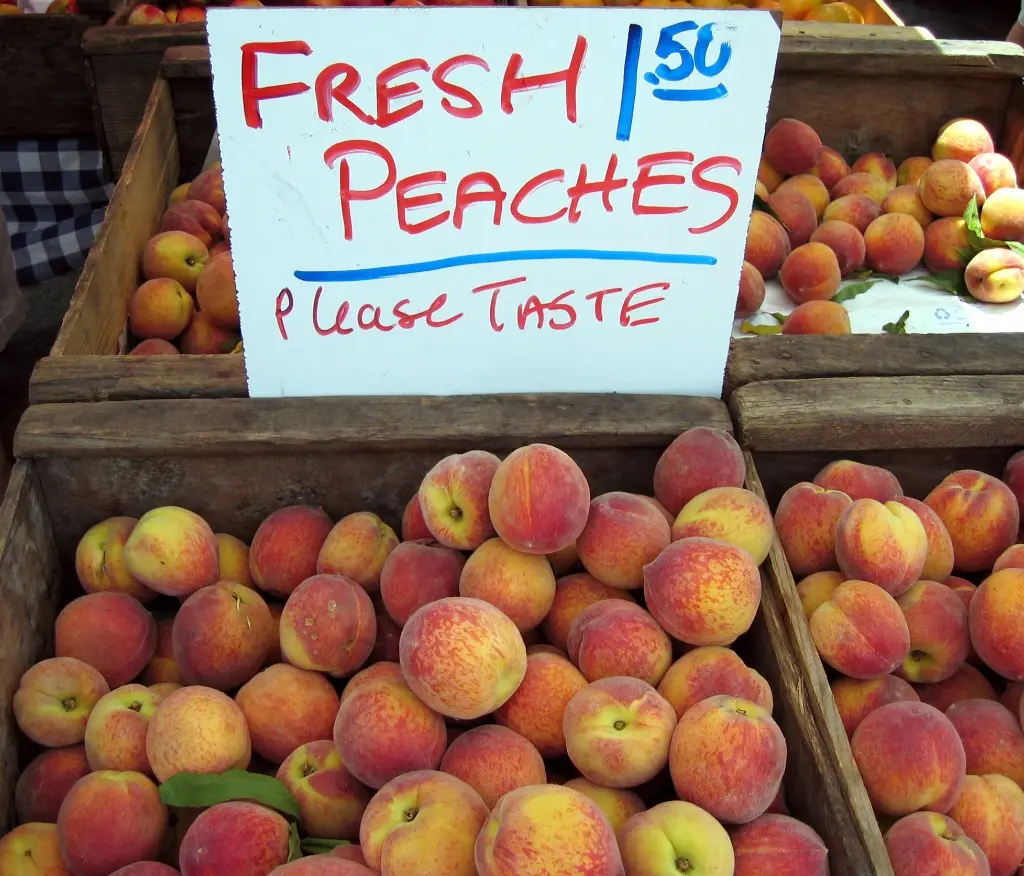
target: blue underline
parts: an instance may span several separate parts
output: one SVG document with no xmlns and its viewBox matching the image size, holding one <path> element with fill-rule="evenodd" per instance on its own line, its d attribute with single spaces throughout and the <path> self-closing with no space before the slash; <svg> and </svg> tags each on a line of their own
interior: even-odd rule
<svg viewBox="0 0 1024 876">
<path fill-rule="evenodd" d="M 469 265 L 509 262 L 573 259 L 607 261 L 626 261 L 671 264 L 714 266 L 718 263 L 716 257 L 704 255 L 627 251 L 578 249 L 542 249 L 538 250 L 521 250 L 463 255 L 428 261 L 350 270 L 295 271 L 294 275 L 299 280 L 313 282 L 348 282 L 377 279 L 428 272 Z"/>
</svg>

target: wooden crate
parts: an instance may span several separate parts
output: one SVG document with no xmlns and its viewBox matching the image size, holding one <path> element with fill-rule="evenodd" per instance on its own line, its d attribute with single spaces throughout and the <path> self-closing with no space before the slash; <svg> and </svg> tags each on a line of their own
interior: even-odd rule
<svg viewBox="0 0 1024 876">
<path fill-rule="evenodd" d="M 980 377 L 849 378 L 777 381 L 751 384 L 736 390 L 730 404 L 741 443 L 748 451 L 749 487 L 765 496 L 773 510 L 784 491 L 799 481 L 809 481 L 829 462 L 843 457 L 887 468 L 896 475 L 908 496 L 922 499 L 947 475 L 956 469 L 977 469 L 1000 477 L 1010 455 L 1024 445 L 1024 378 L 1016 375 Z M 836 759 L 835 770 L 844 777 L 849 804 L 867 845 L 876 848 L 881 836 L 829 687 L 828 677 L 812 641 L 792 573 L 777 539 L 765 567 L 776 595 L 800 674 L 807 682 L 807 704 Z"/>
<path fill-rule="evenodd" d="M 438 398 L 147 401 L 35 406 L 24 415 L 16 441 L 18 461 L 0 521 L 0 632 L 9 646 L 0 672 L 0 827 L 10 823 L 18 737 L 9 712 L 10 696 L 23 669 L 47 653 L 52 618 L 65 595 L 57 568 L 67 574 L 77 540 L 87 527 L 110 514 L 138 515 L 156 505 L 177 504 L 203 514 L 215 529 L 250 539 L 264 515 L 289 503 L 319 504 L 333 517 L 368 508 L 395 524 L 426 470 L 443 454 L 475 447 L 502 453 L 533 440 L 556 444 L 574 456 L 588 476 L 594 494 L 619 488 L 650 493 L 655 462 L 674 435 L 699 423 L 732 430 L 725 404 L 717 400 L 666 396 L 571 395 Z M 816 827 L 831 848 L 832 876 L 892 875 L 873 866 L 880 849 L 867 846 L 846 801 L 846 790 L 834 768 L 835 754 L 824 748 L 806 699 L 806 680 L 797 675 L 777 594 L 766 584 L 758 620 L 741 642 L 745 658 L 768 678 L 775 694 L 775 713 L 788 741 L 787 802 L 794 814 Z"/>
</svg>

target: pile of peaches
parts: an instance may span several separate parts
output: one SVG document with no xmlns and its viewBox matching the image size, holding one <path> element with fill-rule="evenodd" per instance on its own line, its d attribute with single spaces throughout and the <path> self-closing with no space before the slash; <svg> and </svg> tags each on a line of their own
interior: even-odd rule
<svg viewBox="0 0 1024 876">
<path fill-rule="evenodd" d="M 27 738 L 42 749 L 17 781 L 18 827 L 0 840 L 0 871 L 7 876 L 359 876 L 667 876 L 671 874 L 828 876 L 828 850 L 813 829 L 787 815 L 781 785 L 788 754 L 768 683 L 730 647 L 749 629 L 761 605 L 759 570 L 775 534 L 766 503 L 744 488 L 744 460 L 731 435 L 702 427 L 677 437 L 657 464 L 651 497 L 621 491 L 592 497 L 587 478 L 570 456 L 546 444 L 524 446 L 503 459 L 477 450 L 439 460 L 406 505 L 399 536 L 374 513 L 356 512 L 333 522 L 321 508 L 297 505 L 271 512 L 247 545 L 182 507 L 157 507 L 137 519 L 113 517 L 86 531 L 76 551 L 76 570 L 85 593 L 67 604 L 56 619 L 55 654 L 25 672 L 14 698 L 14 717 Z M 241 775 L 272 783 L 288 806 L 213 796 Z M 202 782 L 202 803 L 181 797 Z"/>
<path fill-rule="evenodd" d="M 180 185 L 172 194 L 156 235 L 149 240 L 143 252 L 141 271 L 145 280 L 132 295 L 128 308 L 128 327 L 134 340 L 129 355 L 160 355 L 229 353 L 240 351 L 240 326 L 233 265 L 228 242 L 228 230 L 222 174 L 218 164 L 201 173 L 193 182 Z"/>
<path fill-rule="evenodd" d="M 765 209 L 754 209 L 749 225 L 736 312 L 737 318 L 755 314 L 764 303 L 765 281 L 776 277 L 796 308 L 784 321 L 783 334 L 850 334 L 849 312 L 834 299 L 843 279 L 865 270 L 885 275 L 907 275 L 923 264 L 933 273 L 953 272 L 952 283 L 978 301 L 996 304 L 1018 302 L 1024 289 L 1024 247 L 1012 248 L 1024 242 L 1024 191 L 1017 188 L 1017 170 L 1010 158 L 996 152 L 992 136 L 978 120 L 954 119 L 942 127 L 929 156 L 909 156 L 898 165 L 887 155 L 869 152 L 849 165 L 840 153 L 824 145 L 812 127 L 796 119 L 782 119 L 766 133 L 756 190 Z"/>
<path fill-rule="evenodd" d="M 905 496 L 896 476 L 884 469 L 848 460 L 834 461 L 809 482 L 796 484 L 783 495 L 776 510 L 775 525 L 793 573 L 805 576 L 798 586 L 811 637 L 824 663 L 835 672 L 830 686 L 868 794 L 886 831 L 886 843 L 896 876 L 1011 876 L 1024 872 L 1024 700 L 1024 544 L 1017 543 L 1024 492 L 1024 450 L 1010 459 L 1002 480 L 976 470 L 953 471 L 921 501 Z"/>
<path fill-rule="evenodd" d="M 134 7 L 125 22 L 129 25 L 152 25 L 205 22 L 207 5 L 230 7 L 261 8 L 266 6 L 351 7 L 384 6 L 388 5 L 401 6 L 448 5 L 467 6 L 488 6 L 499 5 L 493 0 L 445 0 L 441 2 L 414 0 L 293 0 L 275 0 L 265 3 L 260 0 L 233 0 L 222 2 L 209 3 L 205 0 L 183 0 L 185 5 L 180 6 L 172 2 L 162 7 L 148 3 L 141 3 Z M 54 0 L 55 4 L 68 0 Z"/>
</svg>

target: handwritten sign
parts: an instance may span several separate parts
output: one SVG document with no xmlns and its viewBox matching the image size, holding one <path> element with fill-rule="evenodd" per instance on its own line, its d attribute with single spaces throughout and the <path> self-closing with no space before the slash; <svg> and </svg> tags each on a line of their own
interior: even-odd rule
<svg viewBox="0 0 1024 876">
<path fill-rule="evenodd" d="M 690 9 L 470 8 L 391 8 L 211 10 L 208 25 L 217 115 L 250 395 L 257 396 L 581 391 L 719 395 L 780 32 L 768 13 Z"/>
</svg>

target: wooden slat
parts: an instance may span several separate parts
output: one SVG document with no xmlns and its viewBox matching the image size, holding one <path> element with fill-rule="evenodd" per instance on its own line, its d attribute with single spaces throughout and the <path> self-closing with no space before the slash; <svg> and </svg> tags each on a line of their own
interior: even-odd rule
<svg viewBox="0 0 1024 876">
<path fill-rule="evenodd" d="M 167 84 L 161 79 L 153 89 L 137 138 L 107 211 L 105 222 L 90 252 L 53 350 L 52 355 L 115 354 L 126 323 L 128 302 L 137 284 L 141 255 L 165 207 L 167 198 L 178 179 L 178 160 L 173 111 Z"/>
<path fill-rule="evenodd" d="M 1024 378 L 1016 374 L 984 377 L 934 377 L 856 378 L 793 380 L 750 384 L 733 392 L 730 405 L 741 441 L 753 451 L 796 451 L 968 447 L 1000 447 L 1024 444 Z"/>
</svg>

